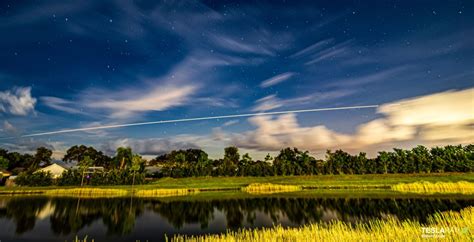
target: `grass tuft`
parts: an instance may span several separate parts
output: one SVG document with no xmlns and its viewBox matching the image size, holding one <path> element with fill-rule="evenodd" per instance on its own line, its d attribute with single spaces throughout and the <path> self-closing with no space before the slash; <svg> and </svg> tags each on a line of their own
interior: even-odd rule
<svg viewBox="0 0 474 242">
<path fill-rule="evenodd" d="M 148 190 L 140 190 L 135 193 L 135 196 L 140 197 L 162 197 L 181 196 L 192 195 L 197 193 L 200 191 L 196 189 L 150 189 Z"/>
<path fill-rule="evenodd" d="M 423 193 L 451 193 L 470 194 L 474 194 L 474 183 L 464 181 L 460 181 L 455 183 L 453 182 L 438 182 L 434 183 L 426 182 L 404 183 L 397 184 L 392 186 L 393 190 L 404 192 Z"/>
<path fill-rule="evenodd" d="M 104 196 L 108 197 L 123 196 L 127 194 L 127 190 L 121 189 L 112 189 L 92 188 L 74 188 L 70 189 L 60 189 L 46 190 L 45 193 L 47 195 L 71 196 L 88 197 L 104 197 Z"/>
<path fill-rule="evenodd" d="M 276 193 L 287 192 L 298 191 L 302 190 L 302 187 L 297 185 L 285 185 L 266 183 L 252 183 L 246 187 L 242 188 L 242 190 L 248 193 L 257 194 L 265 194 Z"/>
</svg>

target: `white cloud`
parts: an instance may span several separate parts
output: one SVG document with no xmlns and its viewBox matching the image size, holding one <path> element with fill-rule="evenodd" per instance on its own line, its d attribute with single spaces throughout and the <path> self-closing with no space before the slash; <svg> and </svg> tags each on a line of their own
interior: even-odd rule
<svg viewBox="0 0 474 242">
<path fill-rule="evenodd" d="M 390 123 L 393 125 L 407 125 L 411 126 L 418 125 L 434 124 L 439 125 L 451 125 L 458 124 L 461 122 L 468 124 L 474 120 L 474 88 L 458 91 L 448 91 L 400 101 L 383 105 L 379 108 L 379 112 L 388 116 L 390 116 Z"/>
<path fill-rule="evenodd" d="M 33 112 L 36 104 L 36 99 L 31 96 L 31 87 L 16 87 L 11 90 L 1 91 L 0 94 L 0 112 L 8 113 L 16 115 L 20 115 L 24 116 L 28 114 L 29 112 Z"/>
<path fill-rule="evenodd" d="M 245 148 L 250 148 L 258 150 L 263 150 L 276 151 L 288 146 L 294 146 L 302 149 L 313 150 L 317 147 L 325 146 L 326 147 L 333 147 L 341 143 L 345 143 L 351 140 L 349 136 L 332 131 L 323 126 L 305 127 L 300 127 L 296 119 L 296 115 L 292 114 L 279 115 L 275 120 L 268 116 L 259 116 L 250 118 L 249 122 L 258 128 L 257 129 L 241 134 L 233 135 L 232 140 L 237 146 Z"/>
<path fill-rule="evenodd" d="M 288 146 L 293 146 L 315 152 L 327 149 L 341 148 L 351 151 L 365 150 L 372 154 L 381 147 L 408 146 L 414 142 L 426 145 L 465 144 L 474 142 L 474 88 L 464 90 L 443 92 L 389 103 L 380 106 L 377 111 L 385 116 L 362 124 L 361 123 L 354 134 L 345 134 L 337 132 L 321 125 L 306 127 L 299 126 L 295 114 L 280 115 L 276 119 L 266 116 L 261 116 L 249 118 L 249 122 L 254 125 L 257 129 L 240 134 L 220 134 L 221 140 L 224 135 L 231 138 L 233 144 L 250 149 L 275 151 Z"/>
<path fill-rule="evenodd" d="M 64 99 L 56 97 L 46 96 L 42 96 L 44 97 L 40 97 L 41 102 L 45 104 L 47 106 L 54 109 L 65 112 L 75 114 L 83 113 L 82 111 L 78 109 L 73 107 L 74 102 Z"/>
<path fill-rule="evenodd" d="M 263 81 L 260 85 L 260 87 L 265 88 L 272 86 L 287 80 L 296 74 L 292 72 L 286 72 L 272 77 Z"/>
</svg>

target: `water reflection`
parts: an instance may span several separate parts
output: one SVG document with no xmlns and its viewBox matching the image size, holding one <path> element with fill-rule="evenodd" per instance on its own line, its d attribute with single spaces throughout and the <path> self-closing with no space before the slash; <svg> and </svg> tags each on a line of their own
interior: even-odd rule
<svg viewBox="0 0 474 242">
<path fill-rule="evenodd" d="M 236 229 L 242 227 L 255 227 L 270 226 L 274 224 L 282 224 L 288 226 L 296 226 L 310 222 L 340 220 L 352 223 L 357 222 L 362 222 L 375 218 L 384 218 L 390 215 L 403 219 L 411 219 L 425 222 L 428 216 L 438 211 L 459 210 L 468 206 L 474 206 L 474 199 L 411 199 L 327 198 L 313 198 L 263 197 L 239 199 L 182 200 L 141 199 L 133 198 L 93 199 L 35 197 L 5 197 L 0 199 L 0 219 L 13 223 L 15 228 L 13 236 L 18 236 L 34 229 L 37 221 L 47 221 L 49 225 L 49 232 L 56 236 L 74 235 L 86 227 L 105 228 L 100 230 L 102 234 L 123 236 L 129 234 L 133 235 L 143 225 L 137 225 L 136 221 L 147 215 L 146 222 L 158 228 L 172 227 L 159 233 L 151 232 L 147 235 L 162 238 L 163 233 L 171 234 L 189 225 L 198 225 L 201 231 L 209 229 L 213 232 L 222 232 L 226 229 Z M 216 228 L 217 215 L 224 218 L 225 226 Z M 0 238 L 6 236 L 9 231 L 0 232 Z M 195 233 L 185 230 L 181 230 L 185 233 Z M 141 228 L 141 233 L 148 228 Z"/>
</svg>

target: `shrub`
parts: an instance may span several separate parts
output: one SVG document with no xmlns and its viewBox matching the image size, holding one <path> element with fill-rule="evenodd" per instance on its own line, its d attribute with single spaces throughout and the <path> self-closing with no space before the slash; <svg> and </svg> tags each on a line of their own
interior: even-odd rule
<svg viewBox="0 0 474 242">
<path fill-rule="evenodd" d="M 39 172 L 29 173 L 23 172 L 19 174 L 15 180 L 15 183 L 20 186 L 51 186 L 53 183 L 53 179 L 51 173 L 47 172 Z"/>
<path fill-rule="evenodd" d="M 57 179 L 57 185 L 62 186 L 69 186 L 80 185 L 82 176 L 80 172 L 77 170 L 66 170 L 68 171 L 64 171 L 61 176 Z"/>
</svg>

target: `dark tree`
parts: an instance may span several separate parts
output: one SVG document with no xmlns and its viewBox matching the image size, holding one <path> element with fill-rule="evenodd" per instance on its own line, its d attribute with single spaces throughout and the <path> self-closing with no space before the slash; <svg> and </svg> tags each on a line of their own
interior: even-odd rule
<svg viewBox="0 0 474 242">
<path fill-rule="evenodd" d="M 29 168 L 33 170 L 36 170 L 37 168 L 51 164 L 52 160 L 52 152 L 51 150 L 44 147 L 41 147 L 37 148 L 36 152 L 32 161 L 30 164 Z"/>
</svg>

